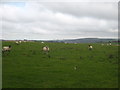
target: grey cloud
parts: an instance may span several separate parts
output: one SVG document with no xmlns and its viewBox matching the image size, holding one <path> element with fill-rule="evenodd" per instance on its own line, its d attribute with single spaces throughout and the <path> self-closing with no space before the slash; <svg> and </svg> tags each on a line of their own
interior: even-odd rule
<svg viewBox="0 0 120 90">
<path fill-rule="evenodd" d="M 112 2 L 108 2 L 104 3 L 106 2 L 102 3 L 104 2 L 99 3 L 95 3 L 91 2 L 87 3 L 89 2 L 82 2 L 78 3 L 74 2 L 68 2 L 70 3 L 66 2 L 57 2 L 53 3 L 42 3 L 44 6 L 55 12 L 60 12 L 69 14 L 79 17 L 92 17 L 102 19 L 113 19 L 117 20 L 118 4 L 118 3 Z"/>
<path fill-rule="evenodd" d="M 27 3 L 25 7 L 19 7 L 6 5 L 6 7 L 2 10 L 5 10 L 3 13 L 0 8 L 0 14 L 1 12 L 3 16 L 2 19 L 3 38 L 8 39 L 15 39 L 19 38 L 24 39 L 24 38 L 35 39 L 57 39 L 70 38 L 89 37 L 117 37 L 117 20 L 116 3 L 91 3 L 88 4 L 84 3 L 85 4 L 77 3 L 62 3 L 62 5 L 61 7 L 61 3 Z"/>
</svg>

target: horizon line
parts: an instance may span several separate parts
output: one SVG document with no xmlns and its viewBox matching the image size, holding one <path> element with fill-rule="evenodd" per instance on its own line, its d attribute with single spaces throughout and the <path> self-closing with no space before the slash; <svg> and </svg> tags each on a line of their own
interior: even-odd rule
<svg viewBox="0 0 120 90">
<path fill-rule="evenodd" d="M 27 38 L 23 39 L 0 39 L 1 40 L 42 40 L 40 41 L 45 40 L 43 41 L 52 40 L 68 40 L 81 39 L 120 39 L 118 37 L 116 38 L 111 38 L 107 37 L 103 38 L 99 37 L 100 38 L 93 38 L 90 37 L 86 38 L 74 38 L 62 39 L 25 39 Z"/>
</svg>

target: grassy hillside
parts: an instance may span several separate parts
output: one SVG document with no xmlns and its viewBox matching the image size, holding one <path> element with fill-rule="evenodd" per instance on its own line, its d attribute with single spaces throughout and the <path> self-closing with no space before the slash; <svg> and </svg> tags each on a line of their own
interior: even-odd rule
<svg viewBox="0 0 120 90">
<path fill-rule="evenodd" d="M 30 42 L 22 43 L 19 45 L 17 45 L 13 42 L 3 42 L 3 46 L 6 45 L 12 45 L 12 50 L 7 56 L 7 53 L 2 56 L 3 62 L 2 60 L 3 70 L 2 74 L 3 76 L 3 88 L 114 88 L 118 87 L 118 47 L 116 46 L 102 46 L 99 44 L 92 44 L 93 48 L 92 52 L 88 50 L 88 44 L 74 44 L 54 43 L 46 43 L 42 44 L 39 42 Z M 50 58 L 41 51 L 41 48 L 46 45 L 50 47 L 50 51 L 49 55 L 51 56 Z M 74 67 L 76 66 L 78 67 L 75 71 Z"/>
</svg>

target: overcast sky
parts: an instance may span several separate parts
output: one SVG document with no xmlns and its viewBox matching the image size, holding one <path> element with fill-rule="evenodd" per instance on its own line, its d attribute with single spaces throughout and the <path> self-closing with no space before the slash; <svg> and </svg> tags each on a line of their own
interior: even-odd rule
<svg viewBox="0 0 120 90">
<path fill-rule="evenodd" d="M 2 1 L 0 5 L 0 15 L 2 15 L 1 19 L 0 20 L 0 27 L 2 30 L 1 34 L 2 32 L 2 35 L 0 38 L 5 39 L 15 39 L 13 40 L 20 39 L 30 39 L 45 40 L 62 39 L 66 39 L 85 38 L 117 38 L 118 36 L 118 2 L 113 0 L 110 0 L 110 2 L 106 2 L 106 0 L 102 0 L 101 2 L 97 2 L 97 1 L 92 2 L 89 0 L 85 1 L 87 2 L 80 2 L 76 1 L 68 2 L 69 1 L 63 2 L 57 2 L 59 1 L 53 2 L 49 2 L 46 0 L 46 2 L 30 1 L 16 1 L 18 2 L 13 1 L 9 2 L 5 0 L 4 2 Z"/>
</svg>

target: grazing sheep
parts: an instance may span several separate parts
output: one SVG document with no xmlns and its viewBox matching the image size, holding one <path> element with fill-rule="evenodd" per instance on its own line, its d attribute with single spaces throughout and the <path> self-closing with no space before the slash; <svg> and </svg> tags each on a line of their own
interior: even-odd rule
<svg viewBox="0 0 120 90">
<path fill-rule="evenodd" d="M 43 43 L 45 42 L 40 42 Z"/>
<path fill-rule="evenodd" d="M 50 55 L 48 53 L 50 49 L 48 49 L 50 48 L 46 46 L 42 48 L 43 52 L 48 55 L 49 59 L 50 57 Z"/>
<path fill-rule="evenodd" d="M 101 45 L 103 46 L 105 44 L 102 43 Z"/>
<path fill-rule="evenodd" d="M 67 44 L 67 42 L 63 42 L 66 44 Z"/>
<path fill-rule="evenodd" d="M 93 49 L 93 46 L 91 45 L 88 46 L 90 51 L 91 50 Z"/>
<path fill-rule="evenodd" d="M 17 41 L 16 40 L 15 44 L 19 45 L 19 42 Z"/>
<path fill-rule="evenodd" d="M 49 48 L 49 47 L 46 46 L 41 49 L 44 51 L 47 55 L 50 49 Z"/>
<path fill-rule="evenodd" d="M 4 46 L 2 49 L 3 54 L 5 52 L 10 52 L 11 50 L 11 45 L 7 46 Z"/>
<path fill-rule="evenodd" d="M 22 41 L 19 41 L 19 43 L 22 43 Z"/>
<path fill-rule="evenodd" d="M 110 45 L 111 47 L 112 43 L 107 43 L 107 47 L 108 46 Z"/>
<path fill-rule="evenodd" d="M 15 42 L 17 45 L 21 44 L 22 41 L 17 41 Z"/>
<path fill-rule="evenodd" d="M 110 46 L 113 44 L 109 43 Z"/>
</svg>

